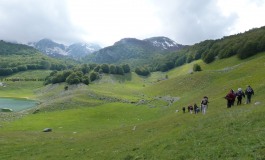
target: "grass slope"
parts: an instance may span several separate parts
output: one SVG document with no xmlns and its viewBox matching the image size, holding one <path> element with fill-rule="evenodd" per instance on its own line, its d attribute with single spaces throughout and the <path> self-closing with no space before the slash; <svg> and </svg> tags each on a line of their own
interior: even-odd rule
<svg viewBox="0 0 265 160">
<path fill-rule="evenodd" d="M 254 57 L 241 61 L 235 57 L 219 60 L 206 66 L 200 60 L 175 69 L 167 73 L 155 73 L 146 78 L 131 74 L 124 77 L 106 75 L 99 81 L 88 86 L 80 85 L 70 87 L 68 91 L 63 91 L 64 84 L 43 87 L 30 93 L 31 85 L 25 85 L 24 92 L 31 97 L 39 99 L 42 103 L 39 107 L 41 113 L 28 115 L 16 120 L 6 122 L 0 121 L 0 142 L 1 146 L 0 159 L 124 159 L 128 160 L 133 159 L 261 159 L 265 159 L 265 104 L 264 99 L 265 89 L 264 70 L 265 54 L 262 53 Z M 247 105 L 235 106 L 230 109 L 226 109 L 226 102 L 223 98 L 230 88 L 236 89 L 239 87 L 244 88 L 249 84 L 254 88 L 255 92 L 252 103 Z M 209 97 L 210 103 L 206 115 L 175 112 L 188 104 L 198 103 L 205 94 Z M 204 71 L 190 74 L 193 63 L 199 63 Z M 40 132 L 47 127 L 53 128 L 53 132 L 47 133 Z M 11 95 L 15 93 L 12 89 L 6 91 Z M 177 102 L 176 97 L 180 98 Z"/>
</svg>

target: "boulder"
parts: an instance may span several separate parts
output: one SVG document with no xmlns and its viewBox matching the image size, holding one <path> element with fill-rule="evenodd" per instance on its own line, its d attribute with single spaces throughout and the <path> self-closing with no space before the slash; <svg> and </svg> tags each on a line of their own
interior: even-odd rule
<svg viewBox="0 0 265 160">
<path fill-rule="evenodd" d="M 13 110 L 9 108 L 1 108 L 1 111 L 4 112 L 13 112 Z"/>
<path fill-rule="evenodd" d="M 50 128 L 46 128 L 42 131 L 45 132 L 52 132 L 52 129 Z"/>
</svg>

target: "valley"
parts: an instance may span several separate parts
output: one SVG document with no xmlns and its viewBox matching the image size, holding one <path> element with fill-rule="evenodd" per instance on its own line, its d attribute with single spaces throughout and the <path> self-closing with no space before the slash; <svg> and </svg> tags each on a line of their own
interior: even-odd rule
<svg viewBox="0 0 265 160">
<path fill-rule="evenodd" d="M 0 111 L 0 142 L 1 146 L 0 159 L 134 159 L 264 159 L 265 153 L 264 147 L 265 137 L 264 123 L 265 107 L 264 97 L 265 91 L 264 70 L 265 54 L 263 52 L 249 58 L 241 60 L 234 56 L 224 59 L 217 60 L 209 64 L 205 64 L 201 59 L 175 68 L 167 72 L 153 72 L 148 76 L 139 76 L 133 72 L 122 75 L 103 74 L 102 78 L 87 85 L 80 84 L 76 85 L 69 85 L 68 91 L 64 89 L 66 83 L 52 84 L 44 86 L 42 81 L 29 82 L 25 81 L 14 82 L 10 81 L 4 82 L 7 86 L 0 88 L 0 97 L 26 97 L 38 101 L 39 105 L 35 108 L 19 112 L 4 113 Z M 253 98 L 253 103 L 234 106 L 230 109 L 226 108 L 226 101 L 224 97 L 231 88 L 235 90 L 240 87 L 244 89 L 247 85 L 251 85 L 255 91 Z M 200 104 L 201 98 L 206 95 L 209 97 L 209 107 L 205 115 L 199 114 L 182 113 L 182 107 L 195 103 Z M 4 78 L 25 77 L 33 76 L 37 78 L 44 78 L 49 75 L 51 71 L 34 70 L 17 73 Z M 202 71 L 198 72 L 191 72 L 194 63 L 201 65 Z M 52 132 L 45 133 L 41 131 L 45 128 L 52 128 Z"/>
</svg>

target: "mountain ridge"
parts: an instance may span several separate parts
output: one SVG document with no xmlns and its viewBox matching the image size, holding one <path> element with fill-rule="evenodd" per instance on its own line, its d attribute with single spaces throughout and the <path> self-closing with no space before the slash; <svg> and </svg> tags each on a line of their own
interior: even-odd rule
<svg viewBox="0 0 265 160">
<path fill-rule="evenodd" d="M 51 57 L 59 58 L 62 57 L 69 57 L 78 60 L 87 55 L 92 53 L 93 52 L 98 50 L 102 48 L 98 45 L 99 44 L 80 42 L 77 42 L 70 45 L 61 44 L 53 41 L 53 40 L 46 38 L 45 38 L 35 42 L 29 42 L 28 45 L 33 47 L 37 49 L 43 53 L 50 56 Z"/>
<path fill-rule="evenodd" d="M 169 53 L 170 52 L 176 51 L 181 49 L 186 46 L 185 45 L 181 45 L 166 37 L 153 37 L 145 39 L 142 40 L 134 38 L 124 38 L 116 42 L 111 46 L 106 47 L 99 50 L 86 57 L 86 61 L 90 62 L 99 63 L 122 63 L 130 61 L 136 61 L 137 59 L 141 59 L 148 60 L 157 55 L 164 55 Z M 145 62 L 140 63 L 143 64 L 147 62 Z"/>
</svg>

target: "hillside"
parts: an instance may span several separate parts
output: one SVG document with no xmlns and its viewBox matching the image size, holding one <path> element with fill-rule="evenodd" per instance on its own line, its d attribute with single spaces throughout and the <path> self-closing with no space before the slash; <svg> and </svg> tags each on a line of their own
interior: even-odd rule
<svg viewBox="0 0 265 160">
<path fill-rule="evenodd" d="M 1 113 L 0 130 L 0 143 L 2 147 L 0 151 L 0 159 L 73 159 L 77 157 L 81 159 L 261 159 L 265 158 L 265 135 L 264 124 L 265 106 L 264 97 L 265 91 L 264 68 L 265 54 L 261 53 L 246 59 L 241 60 L 234 56 L 229 58 L 217 60 L 210 64 L 205 64 L 201 59 L 166 72 L 154 72 L 148 77 L 140 77 L 133 73 L 122 76 L 105 75 L 99 80 L 87 86 L 81 85 L 71 86 L 66 92 L 63 84 L 50 85 L 43 87 L 41 83 L 36 83 L 31 95 L 40 101 L 38 114 L 31 114 L 35 110 L 28 110 L 29 114 L 9 113 Z M 239 106 L 234 106 L 230 109 L 226 108 L 226 100 L 223 98 L 230 89 L 244 88 L 250 84 L 255 90 L 252 103 Z M 201 98 L 206 95 L 209 97 L 210 104 L 206 114 L 182 114 L 181 108 L 195 102 L 199 105 Z M 201 72 L 190 73 L 194 63 L 200 64 L 202 68 Z M 49 133 L 45 133 L 41 130 L 48 127 L 54 130 Z M 5 93 L 0 91 L 0 97 L 9 92 L 7 87 Z M 14 115 L 19 117 L 15 120 L 11 120 Z M 11 87 L 13 82 L 7 82 Z M 32 88 L 29 84 L 26 88 Z M 20 82 L 14 84 L 19 85 Z"/>
<path fill-rule="evenodd" d="M 150 64 L 154 62 L 154 57 L 158 57 L 163 56 L 173 51 L 179 50 L 185 46 L 178 44 L 172 40 L 166 37 L 152 37 L 154 38 L 150 38 L 142 40 L 141 40 L 134 38 L 126 38 L 122 39 L 114 44 L 114 45 L 107 47 L 104 48 L 96 52 L 95 52 L 91 55 L 87 56 L 86 61 L 86 62 L 101 63 L 111 63 L 116 64 L 125 63 L 129 64 L 134 68 L 138 66 L 142 66 L 148 64 Z"/>
<path fill-rule="evenodd" d="M 45 70 L 49 69 L 54 70 L 60 70 L 68 68 L 75 63 L 74 61 L 65 59 L 60 59 L 62 60 L 55 59 L 43 54 L 39 51 L 29 46 L 21 44 L 16 44 L 3 41 L 0 41 L 0 76 L 5 76 L 20 72 L 22 72 L 28 70 Z"/>
</svg>

